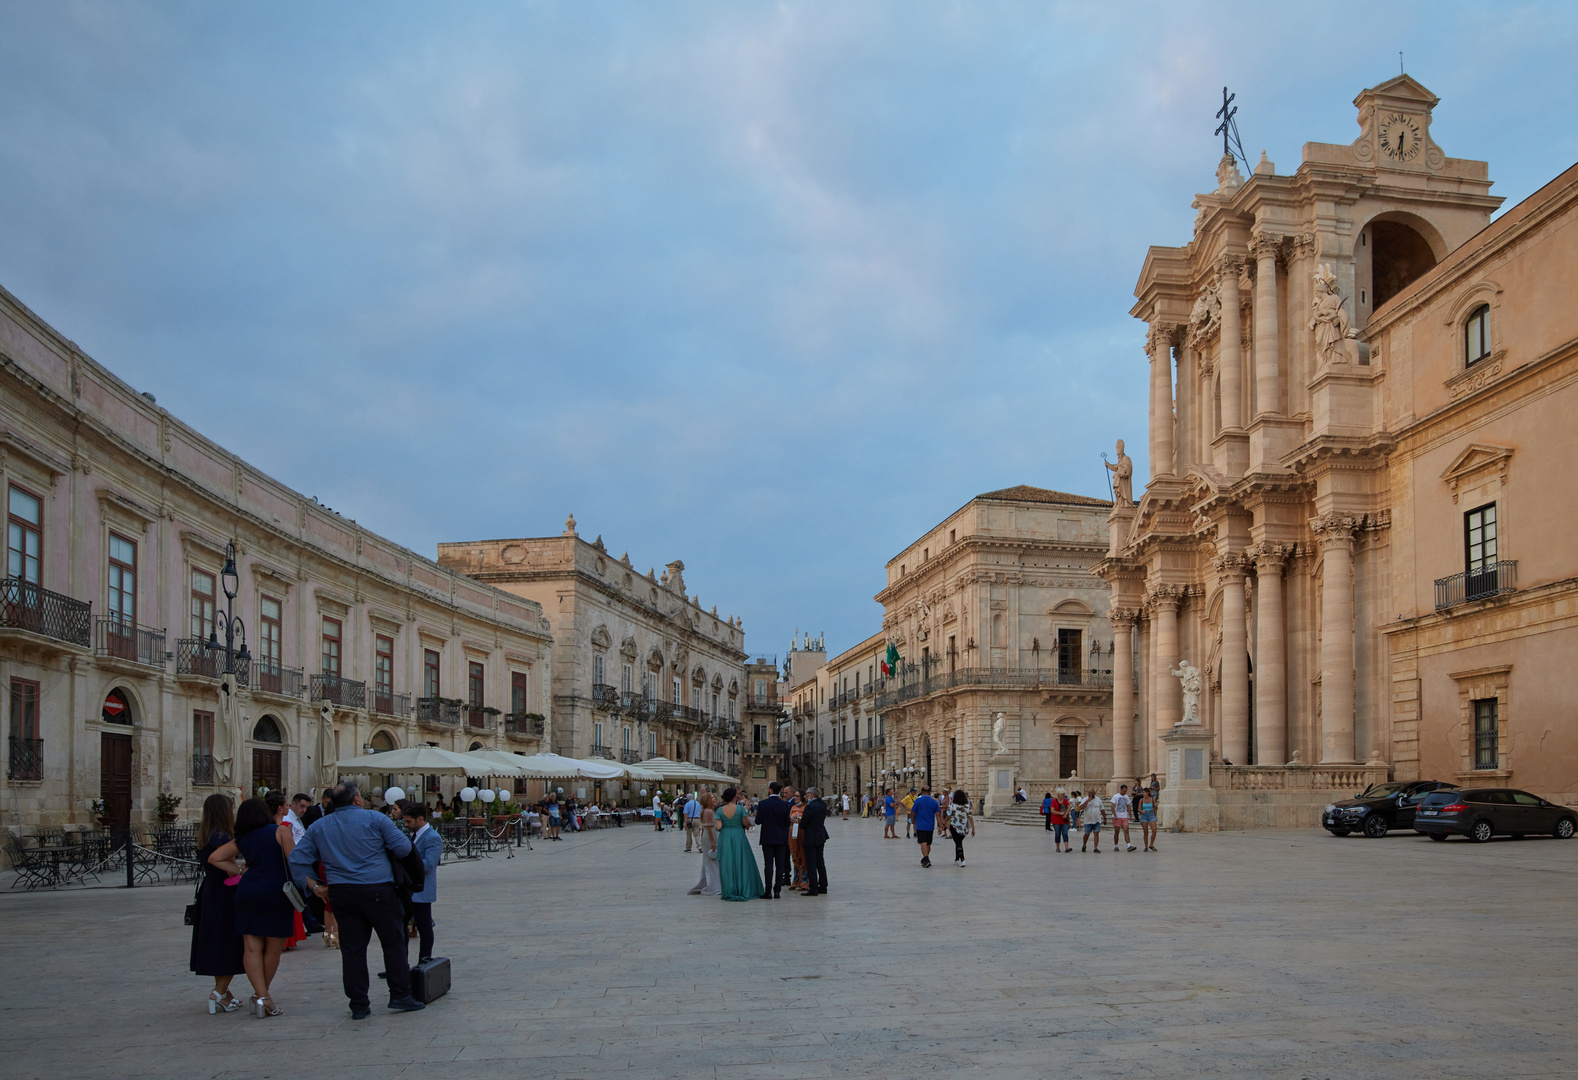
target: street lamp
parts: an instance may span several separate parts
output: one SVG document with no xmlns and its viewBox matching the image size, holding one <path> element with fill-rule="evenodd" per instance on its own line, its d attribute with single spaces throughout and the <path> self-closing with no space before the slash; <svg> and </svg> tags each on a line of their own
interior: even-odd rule
<svg viewBox="0 0 1578 1080">
<path fill-rule="evenodd" d="M 244 624 L 240 617 L 234 614 L 234 602 L 238 594 L 239 577 L 235 561 L 235 544 L 233 539 L 227 543 L 225 562 L 221 574 L 222 587 L 227 603 L 223 611 L 225 665 L 223 671 L 225 675 L 236 675 L 235 661 L 239 660 L 244 664 L 249 664 L 251 657 L 246 645 Z M 216 610 L 215 622 L 207 647 L 212 652 L 218 652 L 221 648 L 217 632 L 220 622 L 220 612 Z M 236 636 L 242 638 L 239 652 L 234 649 Z"/>
</svg>

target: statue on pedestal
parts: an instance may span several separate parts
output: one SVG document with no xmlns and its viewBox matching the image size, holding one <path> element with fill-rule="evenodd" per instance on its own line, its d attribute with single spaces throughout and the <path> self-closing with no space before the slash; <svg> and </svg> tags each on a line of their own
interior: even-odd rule
<svg viewBox="0 0 1578 1080">
<path fill-rule="evenodd" d="M 1315 296 L 1312 302 L 1312 315 L 1308 325 L 1315 333 L 1317 354 L 1323 364 L 1345 362 L 1358 363 L 1358 350 L 1356 332 L 1351 326 L 1349 317 L 1343 305 L 1345 301 L 1338 291 L 1336 278 L 1329 264 L 1320 264 L 1315 275 Z"/>
<path fill-rule="evenodd" d="M 1133 467 L 1132 460 L 1124 453 L 1124 441 L 1119 439 L 1116 444 L 1117 458 L 1116 462 L 1105 462 L 1106 468 L 1113 473 L 1113 484 L 1115 504 L 1120 507 L 1133 505 L 1132 485 Z"/>
<path fill-rule="evenodd" d="M 1004 732 L 1006 721 L 1005 713 L 997 712 L 993 720 L 992 733 L 994 748 L 994 756 L 1007 755 L 1008 751 L 1004 738 Z"/>
<path fill-rule="evenodd" d="M 1180 660 L 1177 667 L 1170 669 L 1170 673 L 1179 679 L 1182 685 L 1183 701 L 1183 714 L 1179 725 L 1196 725 L 1200 724 L 1199 711 L 1199 700 L 1202 688 L 1202 672 L 1186 660 Z"/>
</svg>

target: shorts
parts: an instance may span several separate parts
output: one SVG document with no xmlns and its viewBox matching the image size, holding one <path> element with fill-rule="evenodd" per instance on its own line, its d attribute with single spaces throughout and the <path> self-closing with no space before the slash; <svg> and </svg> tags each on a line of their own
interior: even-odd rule
<svg viewBox="0 0 1578 1080">
<path fill-rule="evenodd" d="M 1127 828 L 1129 824 L 1129 819 L 1126 815 L 1122 817 L 1115 817 L 1111 823 L 1114 828 Z"/>
<path fill-rule="evenodd" d="M 1154 812 L 1142 812 L 1139 816 L 1138 820 L 1142 823 L 1154 823 L 1156 820 L 1156 816 Z"/>
<path fill-rule="evenodd" d="M 929 844 L 933 842 L 934 830 L 921 830 L 917 828 L 915 831 L 915 837 L 918 844 Z"/>
<path fill-rule="evenodd" d="M 1088 836 L 1092 834 L 1099 834 L 1102 828 L 1102 825 L 1098 823 L 1088 823 L 1084 826 L 1085 834 Z"/>
</svg>

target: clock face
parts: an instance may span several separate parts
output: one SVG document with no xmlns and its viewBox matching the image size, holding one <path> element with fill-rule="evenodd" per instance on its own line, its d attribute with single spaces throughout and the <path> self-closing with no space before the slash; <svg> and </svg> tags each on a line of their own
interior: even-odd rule
<svg viewBox="0 0 1578 1080">
<path fill-rule="evenodd" d="M 1379 125 L 1378 134 L 1381 148 L 1390 157 L 1396 160 L 1411 161 L 1420 154 L 1424 146 L 1423 132 L 1415 119 L 1403 113 L 1394 113 L 1385 117 Z"/>
</svg>

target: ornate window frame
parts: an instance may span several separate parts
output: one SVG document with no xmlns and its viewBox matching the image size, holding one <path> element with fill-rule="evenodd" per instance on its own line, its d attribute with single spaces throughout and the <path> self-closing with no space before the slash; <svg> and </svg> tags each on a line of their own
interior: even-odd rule
<svg viewBox="0 0 1578 1080">
<path fill-rule="evenodd" d="M 1455 681 L 1460 705 L 1459 741 L 1460 768 L 1456 778 L 1461 781 L 1499 783 L 1510 780 L 1513 775 L 1513 748 L 1509 732 L 1509 686 L 1513 665 L 1501 665 L 1449 673 L 1448 677 Z M 1479 770 L 1474 768 L 1475 753 L 1474 740 L 1474 700 L 1493 698 L 1497 703 L 1497 732 L 1498 766 L 1495 770 Z"/>
</svg>

